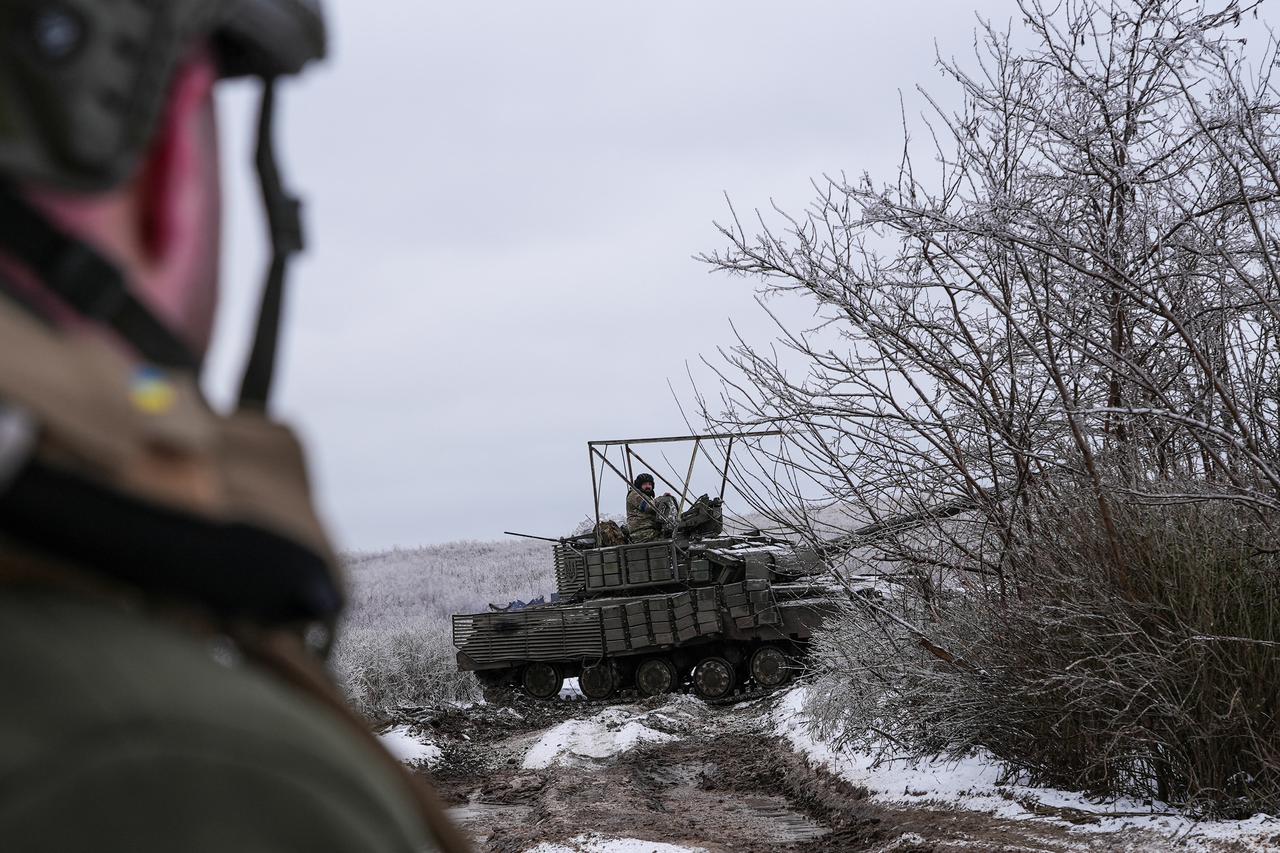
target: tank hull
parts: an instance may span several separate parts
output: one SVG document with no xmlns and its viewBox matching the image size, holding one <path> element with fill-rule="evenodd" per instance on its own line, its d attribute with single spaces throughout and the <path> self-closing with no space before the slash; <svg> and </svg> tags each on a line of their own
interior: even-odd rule
<svg viewBox="0 0 1280 853">
<path fill-rule="evenodd" d="M 673 540 L 604 548 L 556 547 L 555 560 L 558 590 L 569 602 L 516 610 L 454 615 L 453 632 L 459 670 L 474 671 L 487 686 L 520 684 L 524 673 L 534 666 L 543 685 L 550 664 L 561 679 L 586 675 L 582 682 L 603 693 L 662 684 L 662 672 L 671 667 L 676 673 L 672 690 L 688 686 L 701 693 L 738 689 L 752 681 L 771 680 L 779 665 L 777 651 L 755 659 L 761 648 L 776 649 L 793 663 L 802 655 L 812 632 L 834 608 L 833 591 L 821 582 L 817 556 L 789 543 L 758 537 L 722 537 L 696 542 Z M 637 683 L 638 670 L 647 674 Z"/>
</svg>

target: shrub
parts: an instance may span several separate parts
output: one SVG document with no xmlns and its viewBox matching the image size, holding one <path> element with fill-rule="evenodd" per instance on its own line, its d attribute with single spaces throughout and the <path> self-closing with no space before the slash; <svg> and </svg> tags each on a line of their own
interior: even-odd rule
<svg viewBox="0 0 1280 853">
<path fill-rule="evenodd" d="M 1119 536 L 1112 547 L 1092 498 L 1058 499 L 1050 511 L 1033 512 L 1011 545 L 1010 587 L 1003 596 L 997 584 L 956 587 L 935 596 L 899 595 L 870 620 L 854 610 L 824 630 L 818 640 L 819 656 L 840 678 L 815 709 L 817 716 L 850 732 L 877 732 L 919 754 L 957 753 L 983 747 L 1034 782 L 1102 794 L 1150 796 L 1224 815 L 1280 810 L 1280 565 L 1275 552 L 1277 518 L 1218 501 L 1158 502 L 1112 499 Z M 904 622 L 883 618 L 890 611 Z"/>
</svg>

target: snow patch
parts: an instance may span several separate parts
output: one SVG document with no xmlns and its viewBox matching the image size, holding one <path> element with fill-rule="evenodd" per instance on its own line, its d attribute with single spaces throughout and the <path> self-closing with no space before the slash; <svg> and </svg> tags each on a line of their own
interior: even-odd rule
<svg viewBox="0 0 1280 853">
<path fill-rule="evenodd" d="M 658 743 L 676 740 L 675 736 L 649 727 L 642 722 L 649 714 L 635 716 L 622 709 L 609 709 L 587 719 L 569 720 L 550 729 L 530 748 L 523 762 L 524 769 L 544 769 L 554 765 L 573 766 L 594 763 L 627 751 L 643 743 Z"/>
<path fill-rule="evenodd" d="M 566 842 L 556 843 L 545 842 L 529 850 L 525 853 L 708 853 L 704 848 L 693 848 L 663 843 L 631 839 L 609 839 L 593 833 L 579 836 Z"/>
<path fill-rule="evenodd" d="M 416 765 L 433 766 L 442 758 L 442 749 L 431 741 L 414 735 L 409 726 L 397 726 L 379 735 L 379 739 L 385 748 L 402 763 L 412 766 Z"/>
<path fill-rule="evenodd" d="M 1129 829 L 1158 833 L 1194 845 L 1196 841 L 1234 841 L 1244 850 L 1272 850 L 1280 837 L 1280 818 L 1260 814 L 1242 821 L 1200 822 L 1162 803 L 1122 799 L 1098 802 L 1080 793 L 1005 782 L 1007 772 L 991 754 L 980 751 L 958 760 L 894 758 L 890 751 L 878 757 L 868 752 L 839 749 L 812 734 L 804 713 L 806 687 L 790 690 L 774 708 L 775 732 L 813 762 L 854 785 L 865 787 L 872 799 L 902 803 L 939 804 L 1014 820 L 1039 820 L 1061 825 L 1074 832 L 1118 832 Z M 1062 810 L 1063 817 L 1046 816 L 1045 810 Z"/>
</svg>

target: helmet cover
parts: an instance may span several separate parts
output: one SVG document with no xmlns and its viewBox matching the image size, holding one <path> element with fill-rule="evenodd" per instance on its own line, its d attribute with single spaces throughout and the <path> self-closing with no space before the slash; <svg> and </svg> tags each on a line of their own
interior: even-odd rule
<svg viewBox="0 0 1280 853">
<path fill-rule="evenodd" d="M 296 73 L 326 52 L 326 30 L 318 0 L 0 0 L 0 179 L 26 181 L 69 191 L 90 192 L 108 190 L 130 177 L 140 165 L 160 117 L 175 70 L 192 49 L 203 40 L 214 49 L 222 77 L 251 75 L 269 78 Z"/>
</svg>

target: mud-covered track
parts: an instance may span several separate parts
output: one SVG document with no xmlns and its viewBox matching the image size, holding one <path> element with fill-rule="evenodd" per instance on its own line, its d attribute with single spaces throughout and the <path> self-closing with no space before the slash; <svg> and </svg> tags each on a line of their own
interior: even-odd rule
<svg viewBox="0 0 1280 853">
<path fill-rule="evenodd" d="M 764 692 L 713 705 L 682 696 L 649 699 L 642 702 L 538 701 L 518 697 L 515 707 L 475 706 L 470 708 L 406 709 L 400 721 L 414 724 L 444 750 L 443 760 L 429 774 L 457 818 L 477 839 L 479 850 L 521 853 L 545 841 L 562 842 L 591 832 L 606 838 L 633 838 L 722 851 L 834 851 L 1023 851 L 1164 850 L 1164 839 L 1102 833 L 1073 834 L 1068 826 L 1049 822 L 1006 820 L 982 813 L 873 801 L 866 791 L 813 766 L 773 733 L 772 710 L 775 700 Z M 565 761 L 525 767 L 531 749 L 565 728 L 611 725 L 620 730 L 639 721 L 663 731 L 661 742 L 642 742 L 604 757 L 567 756 Z"/>
</svg>

